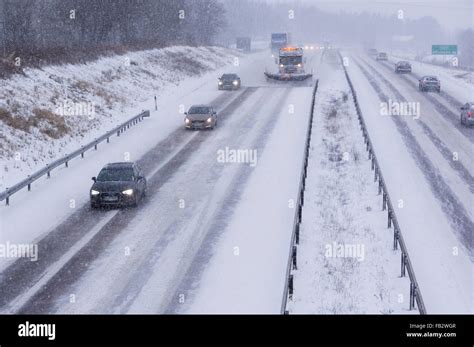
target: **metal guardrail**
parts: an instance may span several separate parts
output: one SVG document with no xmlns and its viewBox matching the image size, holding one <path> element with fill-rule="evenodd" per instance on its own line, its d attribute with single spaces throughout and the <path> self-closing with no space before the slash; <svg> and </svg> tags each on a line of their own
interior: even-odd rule
<svg viewBox="0 0 474 347">
<path fill-rule="evenodd" d="M 0 193 L 0 201 L 6 200 L 6 205 L 9 205 L 10 197 L 22 189 L 26 187 L 31 191 L 31 185 L 33 182 L 46 175 L 49 179 L 52 170 L 64 164 L 67 168 L 69 161 L 79 156 L 83 158 L 86 151 L 92 148 L 96 150 L 99 143 L 106 141 L 109 143 L 111 137 L 116 134 L 118 136 L 125 131 L 145 118 L 150 116 L 150 111 L 147 110 L 121 124 L 95 140 L 83 146 L 79 149 L 70 154 L 68 154 L 62 158 L 48 164 L 42 169 L 30 175 L 25 179 L 16 184 L 11 187 L 6 188 L 6 190 Z"/>
<path fill-rule="evenodd" d="M 405 276 L 407 270 L 410 281 L 410 292 L 409 309 L 412 310 L 415 306 L 415 300 L 420 314 L 427 314 L 422 297 L 408 253 L 394 209 L 375 153 L 358 101 L 356 92 L 348 73 L 341 54 L 339 50 L 339 55 L 344 72 L 352 94 L 359 122 L 368 154 L 371 161 L 371 167 L 374 172 L 374 182 L 378 182 L 378 193 L 382 195 L 382 210 L 387 210 L 388 217 L 387 226 L 389 228 L 393 227 L 394 232 L 393 249 L 397 250 L 399 245 L 401 252 L 401 277 Z"/>
<path fill-rule="evenodd" d="M 312 127 L 316 93 L 318 88 L 319 80 L 316 80 L 312 96 L 311 110 L 309 120 L 305 144 L 304 155 L 304 161 L 301 172 L 299 186 L 292 232 L 287 265 L 285 281 L 281 306 L 281 314 L 287 314 L 286 307 L 288 299 L 292 300 L 294 286 L 293 285 L 293 275 L 291 274 L 291 270 L 297 270 L 297 244 L 299 244 L 299 232 L 302 215 L 302 208 L 304 204 L 304 199 L 305 183 L 307 175 L 307 170 L 310 144 L 311 142 Z"/>
</svg>

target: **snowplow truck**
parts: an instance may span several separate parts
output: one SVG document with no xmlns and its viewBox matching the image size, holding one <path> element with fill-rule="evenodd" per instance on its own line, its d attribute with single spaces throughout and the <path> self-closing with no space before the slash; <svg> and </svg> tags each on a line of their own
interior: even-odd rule
<svg viewBox="0 0 474 347">
<path fill-rule="evenodd" d="M 306 73 L 304 68 L 303 49 L 296 47 L 284 47 L 279 50 L 278 62 L 278 72 L 272 73 L 265 71 L 265 74 L 268 80 L 269 79 L 281 81 L 303 81 L 308 79 L 312 77 L 312 74 Z"/>
</svg>

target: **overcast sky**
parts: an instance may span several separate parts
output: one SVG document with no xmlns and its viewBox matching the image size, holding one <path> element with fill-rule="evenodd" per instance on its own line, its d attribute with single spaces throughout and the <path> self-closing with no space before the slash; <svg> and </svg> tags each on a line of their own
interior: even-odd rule
<svg viewBox="0 0 474 347">
<path fill-rule="evenodd" d="M 397 13 L 401 8 L 407 18 L 418 18 L 424 16 L 431 16 L 437 19 L 440 24 L 446 29 L 453 30 L 470 27 L 474 29 L 474 0 L 390 0 L 300 0 L 300 1 L 314 4 L 321 9 L 338 12 L 342 10 L 353 12 L 366 11 L 387 14 Z M 271 2 L 280 2 L 283 0 L 261 0 Z"/>
</svg>

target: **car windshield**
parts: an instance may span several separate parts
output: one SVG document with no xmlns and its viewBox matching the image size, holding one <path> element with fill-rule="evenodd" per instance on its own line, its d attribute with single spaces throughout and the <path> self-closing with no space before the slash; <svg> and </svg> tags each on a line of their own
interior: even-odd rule
<svg viewBox="0 0 474 347">
<path fill-rule="evenodd" d="M 208 114 L 210 113 L 210 109 L 209 107 L 201 106 L 194 106 L 196 107 L 191 107 L 188 113 L 191 114 Z"/>
<path fill-rule="evenodd" d="M 425 80 L 429 82 L 436 82 L 437 80 L 437 78 L 435 77 L 425 77 Z"/>
<path fill-rule="evenodd" d="M 287 65 L 296 65 L 301 63 L 302 61 L 302 57 L 300 56 L 291 56 L 287 57 L 281 57 L 280 60 L 280 64 Z"/>
<path fill-rule="evenodd" d="M 237 75 L 233 74 L 224 74 L 222 77 L 223 80 L 233 80 L 237 79 Z"/>
<path fill-rule="evenodd" d="M 97 181 L 105 182 L 108 181 L 133 181 L 133 169 L 131 168 L 113 168 L 109 169 L 102 169 L 99 174 L 97 178 Z"/>
</svg>

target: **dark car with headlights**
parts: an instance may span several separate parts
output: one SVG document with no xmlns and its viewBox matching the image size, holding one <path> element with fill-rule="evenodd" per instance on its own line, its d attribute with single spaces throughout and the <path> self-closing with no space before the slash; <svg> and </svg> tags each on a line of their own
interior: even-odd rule
<svg viewBox="0 0 474 347">
<path fill-rule="evenodd" d="M 239 89 L 241 85 L 241 81 L 240 77 L 236 74 L 223 74 L 218 80 L 218 89 L 221 90 L 235 90 Z"/>
<path fill-rule="evenodd" d="M 433 90 L 439 93 L 440 91 L 440 81 L 437 77 L 433 76 L 423 76 L 419 81 L 419 90 L 423 92 Z"/>
<path fill-rule="evenodd" d="M 412 68 L 410 63 L 406 61 L 400 61 L 396 63 L 395 68 L 395 72 L 398 73 L 410 73 L 412 72 Z"/>
<path fill-rule="evenodd" d="M 138 165 L 131 162 L 122 162 L 118 163 L 111 163 L 104 166 L 97 176 L 92 178 L 94 182 L 90 191 L 90 201 L 92 209 L 104 206 L 137 206 L 138 202 L 145 196 L 147 187 L 147 181 Z"/>
<path fill-rule="evenodd" d="M 217 113 L 212 106 L 202 105 L 195 105 L 190 108 L 188 112 L 185 112 L 185 129 L 213 129 L 217 124 Z"/>
</svg>

